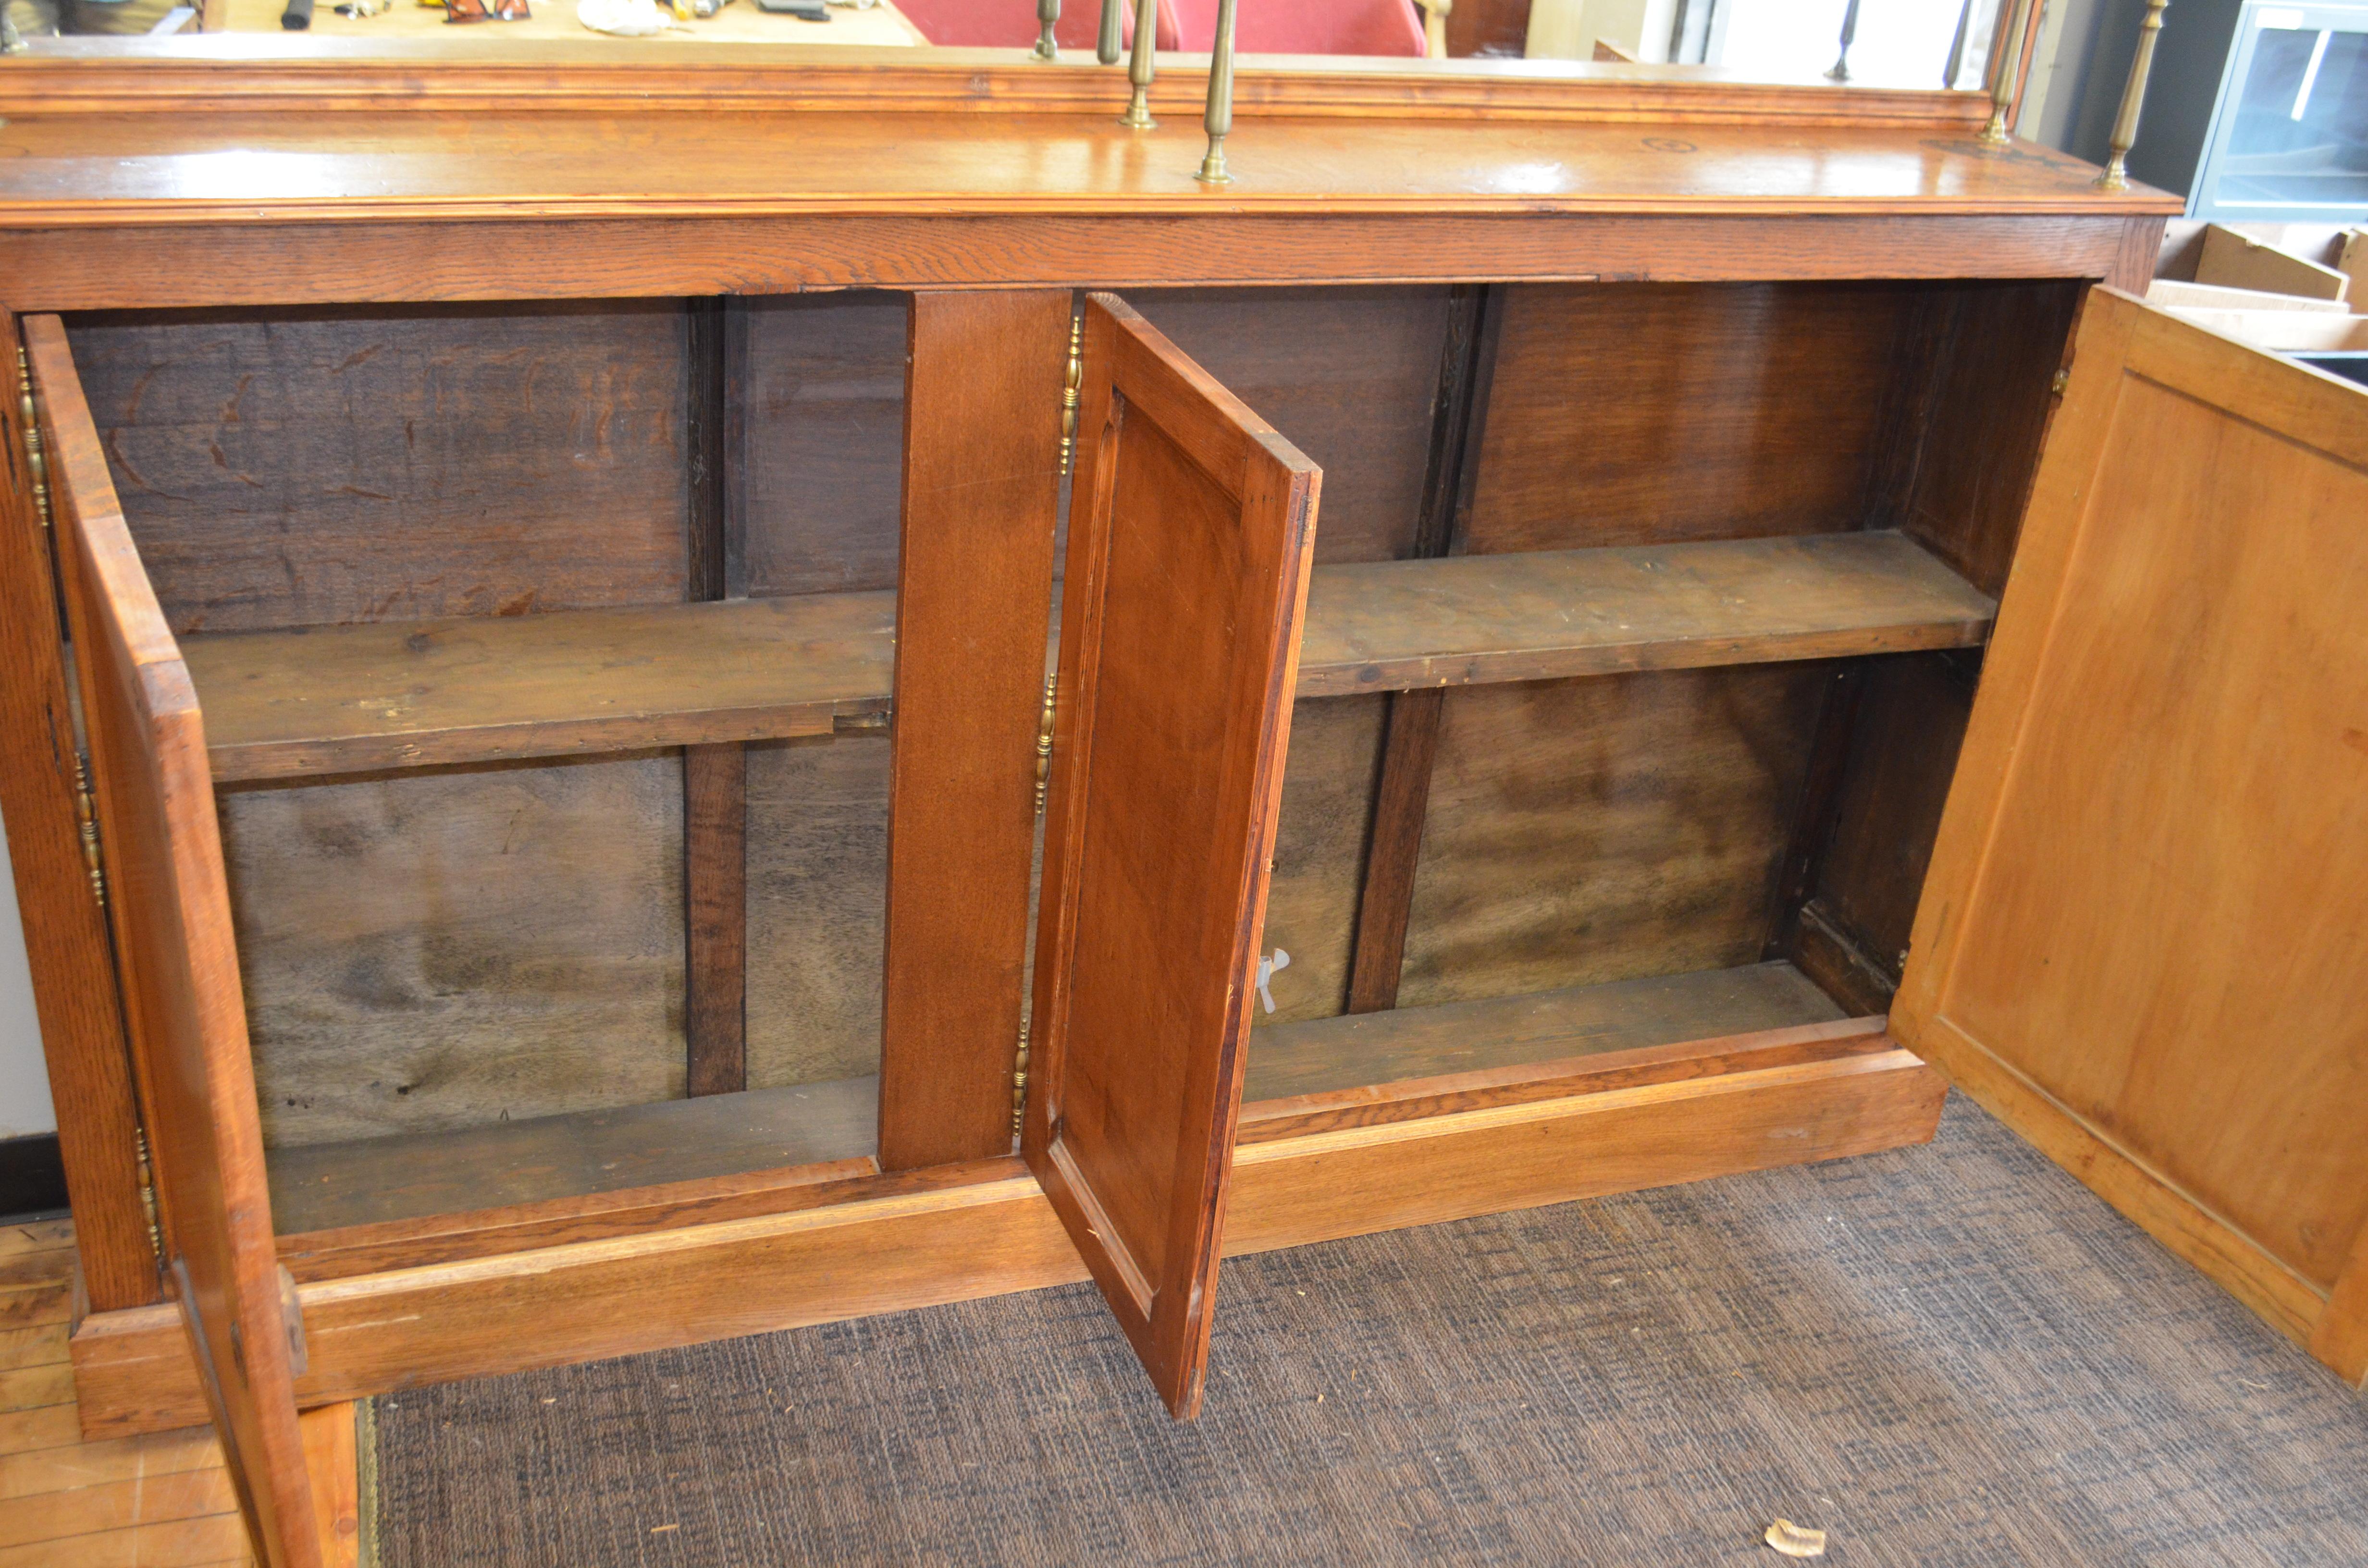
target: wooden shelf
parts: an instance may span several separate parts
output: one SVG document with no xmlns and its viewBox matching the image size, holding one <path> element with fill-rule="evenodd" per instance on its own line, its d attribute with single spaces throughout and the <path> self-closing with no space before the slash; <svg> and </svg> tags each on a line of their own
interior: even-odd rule
<svg viewBox="0 0 2368 1568">
<path fill-rule="evenodd" d="M 231 781 L 825 733 L 839 717 L 884 711 L 891 702 L 895 643 L 894 592 L 880 591 L 495 619 L 472 618 L 189 637 L 183 647 L 202 706 L 215 778 Z M 1300 664 L 1302 697 L 1974 646 L 1985 641 L 1996 606 L 1912 541 L 1892 531 L 1338 565 L 1315 572 Z"/>
<path fill-rule="evenodd" d="M 199 699 L 216 779 L 258 779 L 530 756 L 829 733 L 837 718 L 884 709 L 894 648 L 894 593 L 881 591 L 499 618 L 462 618 L 184 638 L 181 647 Z"/>
<path fill-rule="evenodd" d="M 1985 641 L 1997 607 L 1934 557 L 1897 532 L 1873 531 L 1360 564 L 1319 570 L 1312 585 L 1298 691 L 1301 697 L 1976 646 Z"/>
<path fill-rule="evenodd" d="M 864 1077 L 523 1119 L 489 1126 L 273 1149 L 267 1155 L 275 1229 L 285 1235 L 528 1205 L 598 1194 L 852 1161 L 870 1170 L 876 1142 L 878 1078 Z"/>
<path fill-rule="evenodd" d="M 1254 1028 L 1250 1038 L 1244 1101 L 1268 1101 L 1353 1088 L 1843 1020 L 1848 1015 L 1789 962 L 1774 962 L 1631 980 L 1550 992 Z"/>
</svg>

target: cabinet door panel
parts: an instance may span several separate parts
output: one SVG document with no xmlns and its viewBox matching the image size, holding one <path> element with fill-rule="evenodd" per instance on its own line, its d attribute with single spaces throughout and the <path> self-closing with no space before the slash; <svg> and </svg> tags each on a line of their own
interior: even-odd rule
<svg viewBox="0 0 2368 1568">
<path fill-rule="evenodd" d="M 1023 1150 L 1171 1411 L 1188 1419 L 1199 1405 L 1248 1021 L 1249 981 L 1263 918 L 1320 476 L 1312 464 L 1121 301 L 1094 295 L 1086 308 L 1083 392 L 1069 543 L 1032 1019 L 1036 1044 Z"/>
<path fill-rule="evenodd" d="M 49 441 L 52 497 L 124 1001 L 170 1275 L 256 1554 L 272 1568 L 316 1568 L 323 1561 L 292 1392 L 299 1342 L 291 1334 L 274 1245 L 258 1116 L 216 814 L 199 717 L 190 680 L 132 545 L 56 317 L 28 320 L 25 332 L 41 424 Z"/>
<path fill-rule="evenodd" d="M 2368 394 L 2100 290 L 2086 306 L 2065 400 L 2044 456 L 1917 923 L 1894 1031 L 2102 1195 L 2357 1382 L 2368 1365 L 2360 1320 L 2368 1215 Z"/>
</svg>

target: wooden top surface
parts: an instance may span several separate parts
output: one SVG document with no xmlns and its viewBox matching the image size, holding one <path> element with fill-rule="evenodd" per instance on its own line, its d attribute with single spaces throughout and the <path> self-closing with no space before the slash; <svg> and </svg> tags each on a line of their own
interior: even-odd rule
<svg viewBox="0 0 2368 1568">
<path fill-rule="evenodd" d="M 1160 129 L 1139 134 L 1117 126 L 1123 76 L 1088 62 L 1028 67 L 1016 51 L 761 48 L 674 49 L 660 62 L 604 52 L 608 40 L 502 43 L 456 65 L 429 41 L 313 45 L 299 56 L 279 39 L 226 35 L 48 49 L 0 66 L 0 226 L 230 220 L 791 214 L 1691 213 L 2145 214 L 2177 210 L 2177 200 L 2149 190 L 2099 192 L 2090 165 L 2026 142 L 1991 150 L 1974 140 L 1985 102 L 1976 95 L 1679 80 L 1666 68 L 1568 66 L 1557 71 L 1307 69 L 1308 62 L 1246 62 L 1229 153 L 1235 183 L 1214 191 L 1196 184 L 1203 74 L 1189 56 L 1164 62 L 1154 95 Z"/>
</svg>

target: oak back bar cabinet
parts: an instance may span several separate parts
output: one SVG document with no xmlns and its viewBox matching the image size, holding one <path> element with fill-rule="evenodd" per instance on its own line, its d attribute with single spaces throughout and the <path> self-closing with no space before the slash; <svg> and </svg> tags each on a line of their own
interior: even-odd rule
<svg viewBox="0 0 2368 1568">
<path fill-rule="evenodd" d="M 27 395 L 6 409 L 0 780 L 83 1245 L 75 1372 L 94 1432 L 218 1421 L 267 1562 L 318 1561 L 295 1413 L 336 1399 L 1093 1277 L 1176 1412 L 1198 1405 L 1217 1256 L 1927 1140 L 1952 1081 L 2351 1381 L 2368 1367 L 2368 393 L 2166 318 L 2132 300 L 2173 202 L 2033 146 L 1984 142 L 1980 97 L 1683 81 L 1650 67 L 1244 68 L 1227 188 L 1197 187 L 1196 73 L 1159 78 L 1160 131 L 1121 130 L 1106 74 L 988 57 L 644 60 L 520 45 L 428 72 L 396 48 L 292 61 L 247 39 L 63 47 L 0 66 L 0 281 Z"/>
</svg>

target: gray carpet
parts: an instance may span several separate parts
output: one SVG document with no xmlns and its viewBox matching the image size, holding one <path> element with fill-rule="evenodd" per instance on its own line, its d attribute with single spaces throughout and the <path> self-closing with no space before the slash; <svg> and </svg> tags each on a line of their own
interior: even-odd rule
<svg viewBox="0 0 2368 1568">
<path fill-rule="evenodd" d="M 2368 1564 L 2368 1404 L 1970 1105 L 1954 1096 L 1933 1147 L 1331 1244 L 1226 1263 L 1203 1418 L 1171 1426 L 1089 1288 L 1066 1289 L 393 1396 L 378 1402 L 382 1568 L 791 1564 L 1779 1563 L 1758 1536 L 1778 1515 L 1830 1530 L 1831 1564 Z"/>
</svg>

